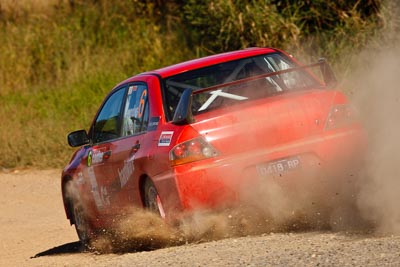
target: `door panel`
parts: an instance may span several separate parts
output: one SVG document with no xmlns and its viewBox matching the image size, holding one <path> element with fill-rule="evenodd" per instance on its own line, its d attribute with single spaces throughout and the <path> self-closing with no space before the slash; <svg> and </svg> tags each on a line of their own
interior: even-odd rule
<svg viewBox="0 0 400 267">
<path fill-rule="evenodd" d="M 141 206 L 140 192 L 138 180 L 143 173 L 143 163 L 146 159 L 146 155 L 143 151 L 143 139 L 145 138 L 149 119 L 149 115 L 148 94 L 147 85 L 143 83 L 129 85 L 127 94 L 125 106 L 123 114 L 122 133 L 123 138 L 113 142 L 114 146 L 111 157 L 113 165 L 113 169 L 115 176 L 115 181 L 114 185 L 119 188 L 113 202 L 116 206 L 121 207 L 128 206 L 126 207 Z"/>
<path fill-rule="evenodd" d="M 86 167 L 83 172 L 85 179 L 89 182 L 90 190 L 89 190 L 93 197 L 95 205 L 100 214 L 108 213 L 111 209 L 116 186 L 114 185 L 116 176 L 113 167 L 112 155 L 115 148 L 114 142 L 121 137 L 121 125 L 123 102 L 125 98 L 126 87 L 120 87 L 112 92 L 104 102 L 92 127 L 91 136 L 94 145 L 88 148 L 86 156 L 83 160 L 82 165 Z"/>
</svg>

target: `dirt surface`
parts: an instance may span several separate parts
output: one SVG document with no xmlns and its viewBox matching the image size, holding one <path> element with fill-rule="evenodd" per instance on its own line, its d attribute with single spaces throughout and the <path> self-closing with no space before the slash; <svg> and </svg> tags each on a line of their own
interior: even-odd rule
<svg viewBox="0 0 400 267">
<path fill-rule="evenodd" d="M 383 265 L 400 266 L 400 235 L 379 235 L 370 233 L 342 232 L 325 232 L 311 231 L 292 233 L 269 233 L 253 236 L 231 238 L 208 242 L 199 242 L 149 251 L 100 254 L 95 252 L 81 251 L 74 228 L 70 226 L 65 217 L 60 194 L 60 170 L 25 171 L 0 172 L 0 178 L 2 185 L 0 191 L 0 203 L 1 207 L 0 228 L 1 239 L 0 266 L 168 266 L 274 266 L 278 265 L 285 266 L 289 265 L 304 266 L 379 266 Z"/>
</svg>

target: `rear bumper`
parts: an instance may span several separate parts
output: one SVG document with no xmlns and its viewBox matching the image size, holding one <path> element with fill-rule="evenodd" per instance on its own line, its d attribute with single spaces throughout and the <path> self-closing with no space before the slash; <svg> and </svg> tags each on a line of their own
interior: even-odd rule
<svg viewBox="0 0 400 267">
<path fill-rule="evenodd" d="M 223 156 L 182 165 L 174 167 L 170 177 L 176 185 L 181 208 L 185 210 L 224 207 L 229 207 L 243 201 L 269 201 L 273 201 L 277 192 L 294 202 L 305 201 L 312 205 L 317 201 L 322 204 L 333 204 L 343 197 L 351 197 L 356 193 L 358 173 L 362 166 L 367 144 L 364 132 L 356 129 L 349 129 L 334 132 L 274 148 L 250 151 L 226 157 Z M 300 160 L 299 166 L 293 169 L 266 174 L 259 171 L 257 166 L 265 166 L 272 162 L 294 156 Z"/>
</svg>

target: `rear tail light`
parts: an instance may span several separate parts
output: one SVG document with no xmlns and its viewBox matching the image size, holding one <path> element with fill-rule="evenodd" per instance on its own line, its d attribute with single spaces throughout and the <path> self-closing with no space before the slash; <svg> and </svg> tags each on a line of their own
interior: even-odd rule
<svg viewBox="0 0 400 267">
<path fill-rule="evenodd" d="M 179 144 L 172 148 L 169 154 L 169 157 L 172 162 L 172 165 L 177 165 L 186 163 L 196 161 L 213 157 L 218 154 L 216 150 L 202 137 L 198 137 Z"/>
<path fill-rule="evenodd" d="M 328 118 L 326 124 L 326 129 L 334 129 L 346 126 L 352 124 L 355 120 L 355 113 L 354 109 L 350 106 L 346 104 L 339 104 L 341 105 L 337 105 L 333 106 L 328 116 Z"/>
</svg>

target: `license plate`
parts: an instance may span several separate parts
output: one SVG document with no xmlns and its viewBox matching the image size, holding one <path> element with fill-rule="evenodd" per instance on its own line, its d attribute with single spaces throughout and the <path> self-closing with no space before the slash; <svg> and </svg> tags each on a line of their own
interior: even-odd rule
<svg viewBox="0 0 400 267">
<path fill-rule="evenodd" d="M 258 173 L 261 176 L 268 176 L 270 175 L 283 173 L 300 168 L 301 163 L 299 157 L 291 157 L 263 164 L 260 164 L 256 166 Z"/>
</svg>

